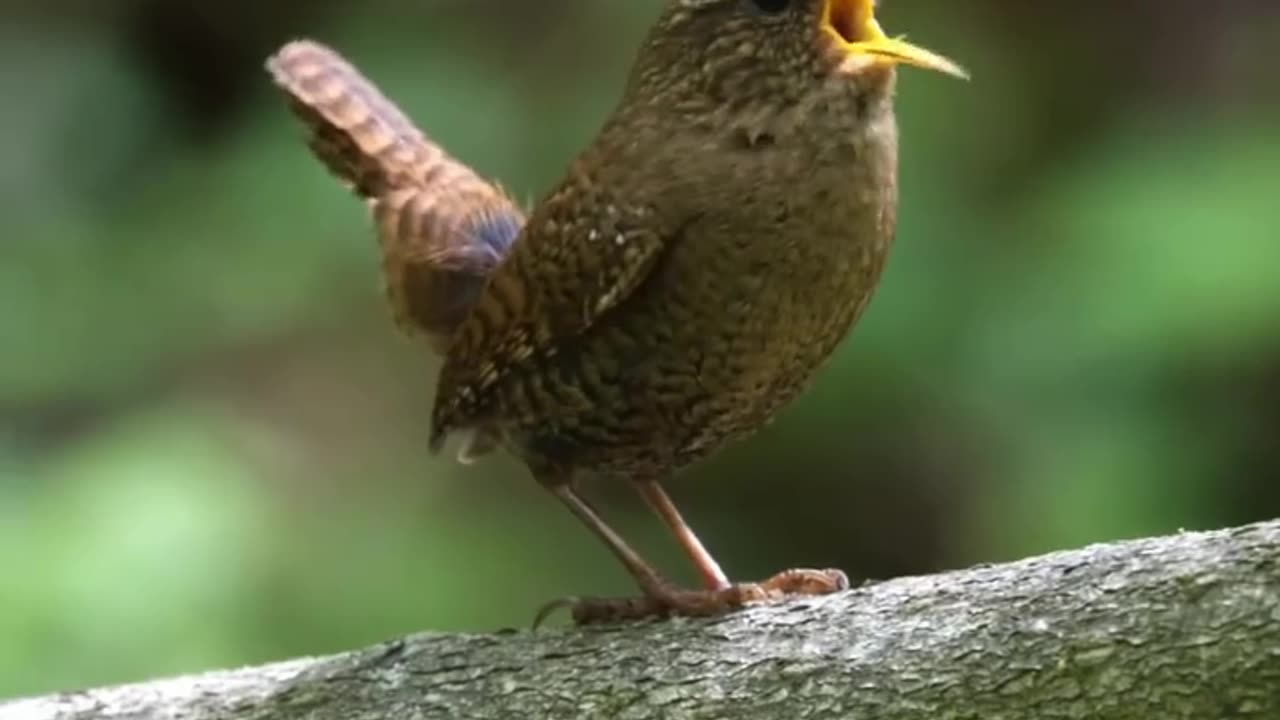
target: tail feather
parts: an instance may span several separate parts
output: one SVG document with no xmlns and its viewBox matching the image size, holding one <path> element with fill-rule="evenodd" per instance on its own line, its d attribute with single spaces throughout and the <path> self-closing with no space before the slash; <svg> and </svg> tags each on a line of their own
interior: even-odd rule
<svg viewBox="0 0 1280 720">
<path fill-rule="evenodd" d="M 287 44 L 268 60 L 267 66 L 277 85 L 289 95 L 291 109 L 310 129 L 309 145 L 318 158 L 335 174 L 364 198 L 375 198 L 393 189 L 421 184 L 431 165 L 450 161 L 438 147 L 428 141 L 407 117 L 355 68 L 333 50 L 309 40 L 299 40 Z"/>
<path fill-rule="evenodd" d="M 459 203 L 460 198 L 433 192 L 411 189 L 390 194 L 374 203 L 374 214 L 383 248 L 383 267 L 388 297 L 397 321 L 403 328 L 423 330 L 434 349 L 443 355 L 453 332 L 467 315 L 488 278 L 506 255 L 524 224 L 524 215 L 502 196 L 472 197 Z"/>
<path fill-rule="evenodd" d="M 462 322 L 484 283 L 514 243 L 525 221 L 523 212 L 499 187 L 482 178 L 431 141 L 363 75 L 336 52 L 316 42 L 303 40 L 288 43 L 267 61 L 267 69 L 287 96 L 292 110 L 309 129 L 308 146 L 326 167 L 371 204 L 381 243 L 387 293 L 398 323 L 405 329 L 423 334 L 437 351 L 444 352 L 455 328 Z"/>
</svg>

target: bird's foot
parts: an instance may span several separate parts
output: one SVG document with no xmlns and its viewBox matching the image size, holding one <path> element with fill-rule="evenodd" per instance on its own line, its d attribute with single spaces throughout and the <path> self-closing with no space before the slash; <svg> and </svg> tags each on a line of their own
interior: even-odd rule
<svg viewBox="0 0 1280 720">
<path fill-rule="evenodd" d="M 678 616 L 693 617 L 707 617 L 728 614 L 749 605 L 776 602 L 799 596 L 820 596 L 848 589 L 850 585 L 845 573 L 837 569 L 789 569 L 760 582 L 741 583 L 717 590 L 686 590 L 664 585 L 653 588 L 645 596 L 625 598 L 567 598 L 551 602 L 540 610 L 534 624 L 537 628 L 551 613 L 568 608 L 576 625 L 599 624 Z"/>
</svg>

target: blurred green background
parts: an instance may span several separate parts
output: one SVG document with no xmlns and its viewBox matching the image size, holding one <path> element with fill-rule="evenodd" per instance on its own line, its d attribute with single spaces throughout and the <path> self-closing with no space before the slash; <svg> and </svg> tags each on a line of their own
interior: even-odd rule
<svg viewBox="0 0 1280 720">
<path fill-rule="evenodd" d="M 0 7 L 0 698 L 346 649 L 421 629 L 482 631 L 527 624 L 540 602 L 567 593 L 629 593 L 632 585 L 602 548 L 505 456 L 464 469 L 424 448 L 436 361 L 396 332 L 383 305 L 375 247 L 364 210 L 309 155 L 260 64 L 284 40 L 307 34 L 339 47 L 453 152 L 529 199 L 548 189 L 604 119 L 657 1 L 541 0 L 303 1 L 6 1 Z M 1270 0 L 1065 2 L 895 0 L 882 9 L 886 27 L 963 61 L 975 75 L 969 84 L 910 70 L 900 80 L 903 203 L 899 245 L 877 300 L 816 389 L 766 431 L 671 482 L 672 495 L 733 575 L 750 579 L 790 565 L 841 566 L 860 579 L 928 572 L 1125 537 L 1234 524 L 1280 515 L 1280 89 L 1276 77 L 1280 6 Z M 625 487 L 586 486 L 627 535 L 681 579 L 693 578 L 661 529 Z"/>
</svg>

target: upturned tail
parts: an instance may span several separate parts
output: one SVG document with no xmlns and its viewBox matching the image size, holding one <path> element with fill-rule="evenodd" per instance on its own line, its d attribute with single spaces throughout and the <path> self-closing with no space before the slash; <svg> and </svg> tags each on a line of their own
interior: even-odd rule
<svg viewBox="0 0 1280 720">
<path fill-rule="evenodd" d="M 400 327 L 423 335 L 437 352 L 444 352 L 454 331 L 469 311 L 482 286 L 515 241 L 525 221 L 523 212 L 498 186 L 483 179 L 430 140 L 366 78 L 335 51 L 309 40 L 289 42 L 267 61 L 267 68 L 288 98 L 292 110 L 309 129 L 307 144 L 319 160 L 371 206 L 380 237 L 387 294 Z"/>
</svg>

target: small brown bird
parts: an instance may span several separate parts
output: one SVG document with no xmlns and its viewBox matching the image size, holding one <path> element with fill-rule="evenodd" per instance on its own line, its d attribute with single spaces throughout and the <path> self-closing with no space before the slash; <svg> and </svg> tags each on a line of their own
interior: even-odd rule
<svg viewBox="0 0 1280 720">
<path fill-rule="evenodd" d="M 806 387 L 864 310 L 884 268 L 896 228 L 898 138 L 893 106 L 896 65 L 907 64 L 964 77 L 962 69 L 940 56 L 885 34 L 874 16 L 874 0 L 670 0 L 637 58 L 623 97 L 593 143 L 573 163 L 566 178 L 526 215 L 504 192 L 440 150 L 337 53 L 309 41 L 289 43 L 267 62 L 270 71 L 309 130 L 314 154 L 371 205 L 382 245 L 388 295 L 401 326 L 422 334 L 443 357 L 429 445 L 437 450 L 451 432 L 467 432 L 466 458 L 504 445 L 611 549 L 640 586 L 640 599 L 568 601 L 578 622 L 648 615 L 711 615 L 786 595 L 831 593 L 848 585 L 838 570 L 788 570 L 760 583 L 731 583 L 658 484 L 678 469 L 761 427 Z M 636 553 L 575 491 L 574 480 L 582 471 L 624 480 L 636 488 L 673 532 L 707 585 L 703 590 L 679 590 Z"/>
</svg>

